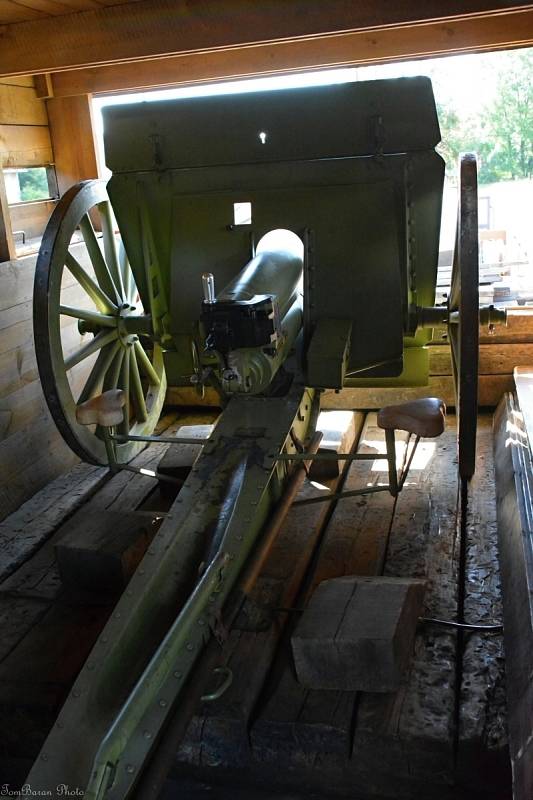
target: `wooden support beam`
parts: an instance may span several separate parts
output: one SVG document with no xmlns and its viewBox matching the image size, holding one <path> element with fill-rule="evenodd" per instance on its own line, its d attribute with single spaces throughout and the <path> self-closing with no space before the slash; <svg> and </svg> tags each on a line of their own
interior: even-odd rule
<svg viewBox="0 0 533 800">
<path fill-rule="evenodd" d="M 0 167 L 0 263 L 2 262 L 16 259 L 16 252 L 12 232 L 11 223 L 3 173 Z"/>
<path fill-rule="evenodd" d="M 43 99 L 47 99 L 53 96 L 53 89 L 51 77 L 49 73 L 34 75 L 34 85 L 37 97 Z"/>
<path fill-rule="evenodd" d="M 437 397 L 442 398 L 448 407 L 455 407 L 455 397 L 453 379 L 450 375 L 430 377 L 426 386 L 416 387 L 382 387 L 344 388 L 337 394 L 334 390 L 326 390 L 322 397 L 321 405 L 322 409 L 379 409 L 387 405 L 406 402 L 425 397 Z M 505 391 L 513 391 L 514 383 L 512 374 L 503 374 L 499 375 L 479 375 L 478 392 L 478 405 L 484 407 L 496 407 Z"/>
<path fill-rule="evenodd" d="M 319 0 L 289 0 L 285 2 L 251 3 L 247 0 L 227 0 L 223 4 L 218 0 L 146 0 L 128 6 L 127 13 L 119 5 L 63 16 L 60 23 L 53 17 L 39 19 L 3 26 L 0 31 L 0 75 L 34 74 L 81 67 L 144 59 L 195 51 L 208 51 L 267 43 L 278 40 L 289 41 L 340 33 L 410 25 L 417 22 L 505 12 L 517 8 L 527 9 L 529 5 L 487 0 L 450 0 L 446 5 L 436 0 L 421 2 L 398 0 L 393 4 L 384 0 L 361 3 L 333 0 L 325 4 Z M 44 46 L 48 41 L 54 46 Z"/>
<path fill-rule="evenodd" d="M 479 52 L 523 46 L 533 43 L 533 7 L 525 11 L 492 16 L 417 24 L 407 27 L 382 29 L 378 31 L 359 31 L 292 41 L 283 41 L 205 53 L 191 53 L 139 62 L 133 62 L 54 73 L 51 78 L 53 94 L 57 97 L 85 93 L 106 93 L 166 86 L 180 86 L 203 82 L 249 78 L 255 76 L 278 75 L 316 69 L 335 68 L 462 53 Z"/>
<path fill-rule="evenodd" d="M 91 99 L 87 94 L 74 97 L 62 98 L 51 98 L 46 101 L 50 127 L 50 131 L 59 191 L 61 195 L 72 185 L 82 180 L 99 177 L 96 140 L 94 135 L 91 104 Z"/>
</svg>

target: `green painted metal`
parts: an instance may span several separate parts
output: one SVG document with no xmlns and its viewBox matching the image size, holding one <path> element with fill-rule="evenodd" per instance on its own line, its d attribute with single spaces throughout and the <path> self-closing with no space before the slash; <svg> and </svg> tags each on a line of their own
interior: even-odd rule
<svg viewBox="0 0 533 800">
<path fill-rule="evenodd" d="M 310 384 L 317 387 L 341 389 L 344 385 L 348 368 L 352 330 L 352 320 L 332 319 L 325 317 L 321 317 L 315 326 L 309 346 L 306 353 L 307 377 Z"/>
<path fill-rule="evenodd" d="M 105 109 L 104 138 L 107 164 L 113 173 L 186 169 L 227 164 L 288 162 L 422 151 L 434 148 L 441 139 L 431 82 L 427 77 L 417 77 L 348 83 L 341 85 L 238 94 L 115 106 Z"/>
<path fill-rule="evenodd" d="M 218 378 L 222 391 L 229 395 L 240 393 L 258 394 L 267 391 L 277 373 L 295 344 L 302 327 L 302 308 L 301 285 L 303 262 L 303 246 L 301 240 L 295 236 L 288 241 L 282 234 L 282 243 L 272 242 L 272 234 L 259 241 L 255 257 L 220 292 L 216 291 L 213 277 L 209 276 L 209 297 L 216 294 L 216 301 L 206 300 L 203 307 L 206 314 L 216 313 L 219 308 L 224 316 L 229 308 L 236 310 L 235 305 L 244 309 L 255 302 L 266 304 L 264 314 L 272 318 L 271 324 L 276 330 L 269 333 L 265 346 L 251 346 L 233 345 L 228 353 L 216 353 L 221 365 Z M 203 341 L 208 342 L 207 322 L 203 321 L 199 331 Z M 254 329 L 259 324 L 255 320 Z"/>
<path fill-rule="evenodd" d="M 346 384 L 355 386 L 360 379 L 386 379 L 390 385 L 422 384 L 428 379 L 421 359 L 404 371 L 404 347 L 422 347 L 429 339 L 430 331 L 416 329 L 416 306 L 433 306 L 436 277 L 444 164 L 433 149 L 440 137 L 430 81 L 416 78 L 236 96 L 111 107 L 105 110 L 106 159 L 113 173 L 108 189 L 141 295 L 148 290 L 144 256 L 146 229 L 151 230 L 151 252 L 166 293 L 170 319 L 165 334 L 167 377 L 171 385 L 187 385 L 193 372 L 191 342 L 196 341 L 200 355 L 204 347 L 197 321 L 202 298 L 201 273 L 213 273 L 216 286 L 224 286 L 234 278 L 253 254 L 251 245 L 273 229 L 287 228 L 306 242 L 305 262 L 304 315 L 307 342 L 321 319 L 347 319 L 353 324 Z M 234 204 L 251 203 L 251 224 L 239 225 L 234 222 Z M 311 384 L 329 386 L 327 375 L 312 375 Z M 264 145 L 258 134 L 266 133 Z"/>
<path fill-rule="evenodd" d="M 230 591 L 261 532 L 273 505 L 280 499 L 289 473 L 287 464 L 276 460 L 280 452 L 296 453 L 293 439 L 304 441 L 313 417 L 313 393 L 297 382 L 288 395 L 279 398 L 233 397 L 222 415 L 171 510 L 94 647 L 27 780 L 35 790 L 53 790 L 60 784 L 82 787 L 87 798 L 125 798 L 138 777 L 144 760 L 156 743 L 157 733 L 178 699 L 206 643 L 219 627 L 220 615 Z"/>
</svg>

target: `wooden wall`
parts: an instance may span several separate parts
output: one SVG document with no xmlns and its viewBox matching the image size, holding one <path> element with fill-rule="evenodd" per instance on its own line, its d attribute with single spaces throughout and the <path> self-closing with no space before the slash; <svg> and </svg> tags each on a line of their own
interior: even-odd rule
<svg viewBox="0 0 533 800">
<path fill-rule="evenodd" d="M 45 102 L 37 97 L 31 76 L 13 78 L 0 78 L 0 156 L 3 167 L 23 167 L 38 166 L 53 162 L 52 150 Z"/>
<path fill-rule="evenodd" d="M 0 78 L 0 168 L 37 167 L 53 163 L 53 155 L 45 101 L 37 97 L 32 76 L 13 78 Z M 9 213 L 12 230 L 24 230 L 27 237 L 36 237 L 42 234 L 53 205 L 48 200 L 12 205 L 7 212 L 4 195 L 2 212 Z M 16 257 L 13 239 L 8 235 L 3 247 L 0 241 L 0 261 Z"/>
<path fill-rule="evenodd" d="M 50 416 L 40 384 L 33 341 L 32 300 L 36 255 L 0 264 L 0 519 L 15 510 L 18 505 L 78 460 L 63 441 Z M 74 321 L 66 333 L 72 346 L 80 345 L 80 338 Z M 73 251 L 80 262 L 86 264 L 84 245 L 73 245 Z"/>
<path fill-rule="evenodd" d="M 91 122 L 90 97 L 84 96 L 56 100 L 37 97 L 33 77 L 0 78 L 0 520 L 38 490 L 78 460 L 63 441 L 49 414 L 40 384 L 33 342 L 32 301 L 36 254 L 17 259 L 11 231 L 24 230 L 28 238 L 40 237 L 55 206 L 53 199 L 7 206 L 2 172 L 3 168 L 35 167 L 55 163 L 59 187 L 62 193 L 80 179 L 98 177 L 96 150 Z M 80 337 L 74 324 L 62 326 L 63 338 L 71 348 L 79 346 Z M 86 368 L 84 364 L 75 376 L 76 382 L 83 379 Z M 77 245 L 78 257 L 85 262 L 84 246 Z M 69 301 L 76 306 L 76 292 L 81 290 L 73 288 Z"/>
</svg>

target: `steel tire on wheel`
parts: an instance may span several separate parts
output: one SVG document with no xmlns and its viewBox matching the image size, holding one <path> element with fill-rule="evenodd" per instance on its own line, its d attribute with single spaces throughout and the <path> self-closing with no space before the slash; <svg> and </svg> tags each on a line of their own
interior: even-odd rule
<svg viewBox="0 0 533 800">
<path fill-rule="evenodd" d="M 451 344 L 453 377 L 455 386 L 458 433 L 458 457 L 460 478 L 469 480 L 475 472 L 477 415 L 479 344 L 479 269 L 478 236 L 477 169 L 475 154 L 464 154 L 460 160 L 460 178 L 457 228 L 450 294 L 448 302 L 449 314 L 449 339 Z"/>
</svg>

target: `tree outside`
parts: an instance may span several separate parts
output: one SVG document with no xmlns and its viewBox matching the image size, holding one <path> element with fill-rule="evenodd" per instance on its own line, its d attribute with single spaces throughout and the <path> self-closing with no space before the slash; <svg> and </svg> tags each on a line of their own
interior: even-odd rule
<svg viewBox="0 0 533 800">
<path fill-rule="evenodd" d="M 20 187 L 20 198 L 22 202 L 34 201 L 48 198 L 50 194 L 47 177 L 46 168 L 44 167 L 21 170 L 17 173 Z"/>
<path fill-rule="evenodd" d="M 483 184 L 500 181 L 527 179 L 533 176 L 533 51 L 529 49 L 502 53 L 483 69 L 483 80 L 492 81 L 495 89 L 491 101 L 474 113 L 465 115 L 458 112 L 452 96 L 444 98 L 437 92 L 437 104 L 443 142 L 438 148 L 445 160 L 448 174 L 455 174 L 459 152 L 474 151 L 479 157 L 479 182 Z"/>
</svg>

